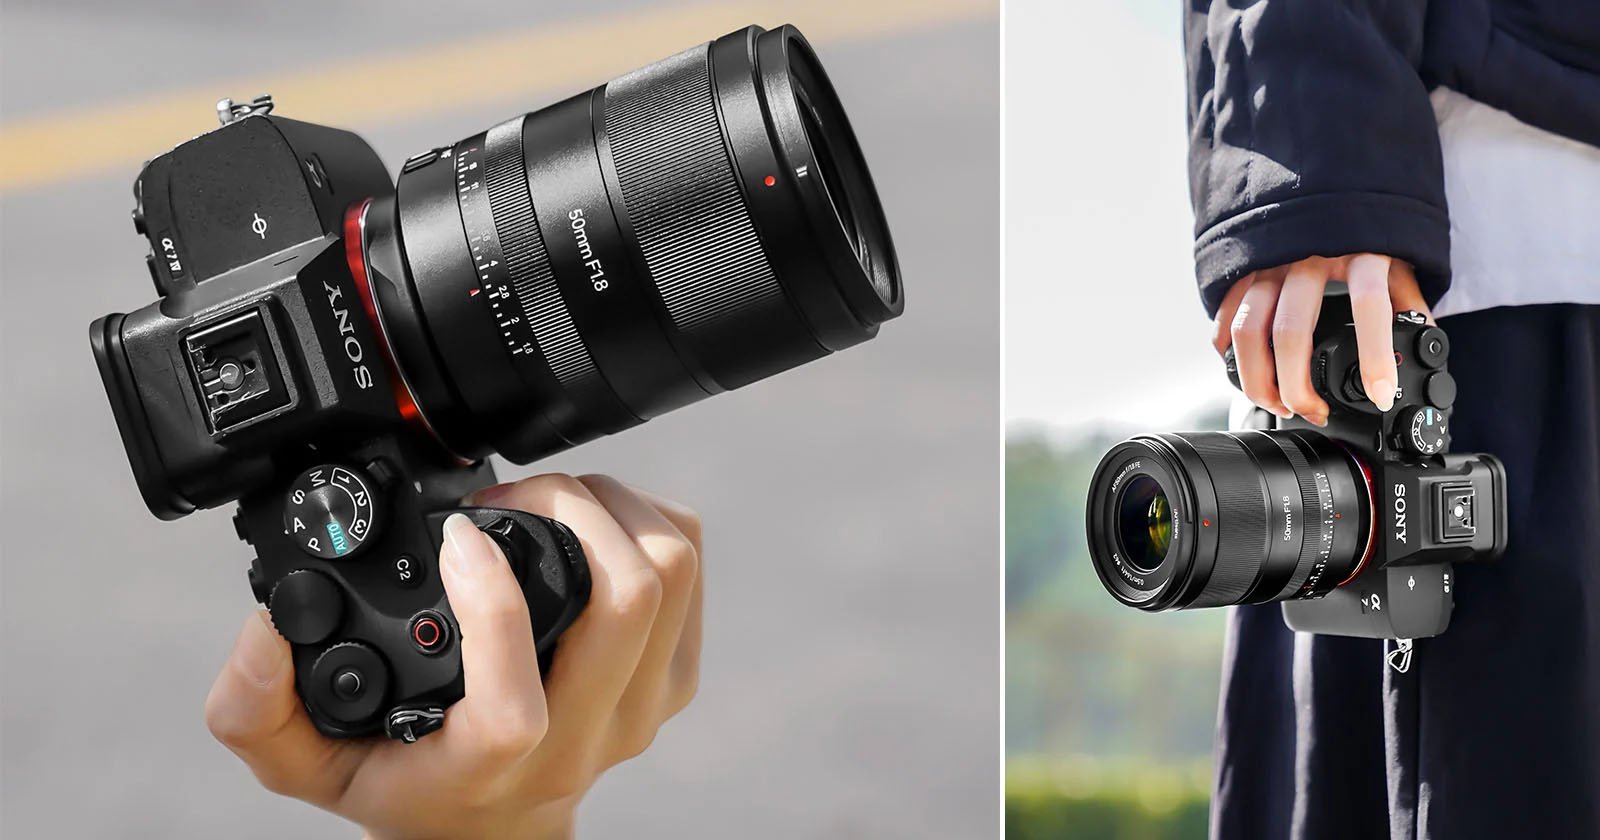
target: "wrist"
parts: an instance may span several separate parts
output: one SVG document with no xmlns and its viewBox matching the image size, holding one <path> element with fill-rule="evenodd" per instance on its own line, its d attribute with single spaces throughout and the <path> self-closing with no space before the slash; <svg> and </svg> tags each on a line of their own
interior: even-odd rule
<svg viewBox="0 0 1600 840">
<path fill-rule="evenodd" d="M 576 801 L 569 804 L 565 802 L 550 803 L 534 810 L 523 819 L 515 821 L 513 830 L 503 833 L 495 833 L 494 837 L 509 837 L 518 840 L 571 840 L 575 837 L 576 817 Z"/>
<path fill-rule="evenodd" d="M 547 803 L 529 812 L 509 816 L 499 820 L 489 820 L 469 828 L 464 827 L 447 835 L 425 835 L 431 837 L 443 837 L 449 840 L 573 840 L 575 834 L 577 797 L 571 800 Z M 411 840 L 412 835 L 405 830 L 383 830 L 365 829 L 361 840 Z"/>
</svg>

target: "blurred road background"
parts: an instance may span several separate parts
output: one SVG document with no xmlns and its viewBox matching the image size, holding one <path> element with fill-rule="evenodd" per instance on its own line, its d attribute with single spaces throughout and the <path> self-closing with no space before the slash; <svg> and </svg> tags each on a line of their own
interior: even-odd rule
<svg viewBox="0 0 1600 840">
<path fill-rule="evenodd" d="M 162 0 L 6 1 L 0 41 L 0 555 L 1 699 L 0 834 L 9 839 L 353 837 L 355 829 L 307 806 L 268 795 L 204 729 L 200 705 L 252 600 L 243 575 L 249 555 L 221 510 L 160 524 L 140 504 L 85 341 L 90 319 L 150 302 L 143 242 L 129 226 L 130 190 L 139 162 L 212 125 L 214 100 L 273 92 L 283 115 L 349 127 L 367 136 L 394 169 L 408 153 L 448 142 L 744 24 L 798 23 L 820 51 L 867 151 L 896 236 L 909 295 L 908 313 L 870 344 L 537 465 L 540 470 L 611 472 L 696 506 L 707 521 L 707 626 L 701 695 L 644 756 L 609 773 L 582 807 L 584 837 L 810 838 L 989 837 L 998 821 L 997 397 L 998 34 L 994 0 L 826 0 L 705 4 L 607 0 L 568 4 L 479 0 L 463 3 Z"/>
<path fill-rule="evenodd" d="M 1007 829 L 1012 840 L 1197 840 L 1204 837 L 1224 613 L 1216 609 L 1151 615 L 1121 606 L 1104 592 L 1086 554 L 1083 507 L 1092 470 L 1109 446 L 1132 433 L 1223 427 L 1231 390 L 1209 345 L 1210 329 L 1194 287 L 1185 157 L 1186 129 L 1180 8 L 1170 0 L 1006 0 L 1004 29 L 1006 191 L 1005 195 L 1006 663 Z M 1071 107 L 1056 107 L 1066 87 Z"/>
</svg>

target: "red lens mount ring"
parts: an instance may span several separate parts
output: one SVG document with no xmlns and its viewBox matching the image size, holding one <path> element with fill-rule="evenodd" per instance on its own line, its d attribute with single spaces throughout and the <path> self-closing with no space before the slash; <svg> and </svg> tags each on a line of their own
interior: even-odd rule
<svg viewBox="0 0 1600 840">
<path fill-rule="evenodd" d="M 1342 581 L 1337 584 L 1335 588 L 1344 586 L 1355 580 L 1366 568 L 1375 552 L 1378 531 L 1377 500 L 1371 469 L 1364 459 L 1346 447 L 1347 453 L 1358 467 L 1367 490 L 1369 513 L 1367 542 L 1361 559 L 1352 572 Z"/>
<path fill-rule="evenodd" d="M 460 463 L 467 464 L 472 462 L 452 451 L 428 421 L 404 377 L 390 342 L 372 287 L 366 259 L 365 215 L 373 200 L 367 198 L 353 204 L 346 212 L 344 223 L 344 243 L 348 265 L 356 285 L 363 307 L 378 338 L 378 346 L 388 369 L 392 392 L 397 410 L 407 425 L 434 441 Z"/>
</svg>

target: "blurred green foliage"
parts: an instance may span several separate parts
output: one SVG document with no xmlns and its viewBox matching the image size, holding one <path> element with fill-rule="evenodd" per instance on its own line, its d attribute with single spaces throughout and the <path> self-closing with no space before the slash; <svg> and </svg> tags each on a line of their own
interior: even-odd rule
<svg viewBox="0 0 1600 840">
<path fill-rule="evenodd" d="M 1062 838 L 1092 838 L 1096 840 L 1203 840 L 1207 834 L 1209 766 L 1205 760 L 1160 768 L 1122 763 L 1107 763 L 1081 758 L 1063 761 L 1015 760 L 1009 763 L 1006 796 L 1006 835 L 1009 840 L 1058 840 Z"/>
<path fill-rule="evenodd" d="M 1224 615 L 1218 610 L 1149 614 L 1122 606 L 1105 593 L 1088 558 L 1084 527 L 1084 504 L 1089 480 L 1101 454 L 1127 435 L 1105 431 L 1058 439 L 1039 431 L 1011 429 L 1006 447 L 1006 664 L 1007 834 L 1012 838 L 1063 840 L 1156 840 L 1205 837 L 1210 745 L 1214 726 Z M 1187 428 L 1224 428 L 1224 412 L 1214 410 Z"/>
</svg>

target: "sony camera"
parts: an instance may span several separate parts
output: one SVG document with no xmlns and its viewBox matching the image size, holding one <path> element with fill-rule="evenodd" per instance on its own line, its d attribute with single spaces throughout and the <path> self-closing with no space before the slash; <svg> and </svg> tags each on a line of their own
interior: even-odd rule
<svg viewBox="0 0 1600 840">
<path fill-rule="evenodd" d="M 1392 328 L 1399 380 L 1394 405 L 1382 413 L 1363 392 L 1348 297 L 1329 296 L 1319 320 L 1311 364 L 1313 386 L 1331 408 L 1325 429 L 1298 418 L 1282 421 L 1256 408 L 1248 431 L 1141 435 L 1118 444 L 1101 461 L 1089 485 L 1087 528 L 1091 555 L 1102 584 L 1119 602 L 1150 611 L 1281 601 L 1285 620 L 1293 630 L 1366 638 L 1413 639 L 1438 635 L 1447 628 L 1453 604 L 1453 564 L 1499 559 L 1507 542 L 1506 484 L 1503 464 L 1488 453 L 1449 453 L 1449 418 L 1457 387 L 1447 368 L 1450 343 L 1444 331 L 1413 312 L 1399 313 Z M 1227 372 L 1237 388 L 1239 381 L 1230 350 Z"/>
<path fill-rule="evenodd" d="M 236 532 L 255 549 L 249 584 L 293 649 L 297 690 L 318 730 L 330 736 L 388 735 L 409 742 L 436 729 L 463 689 L 458 630 L 435 568 L 443 522 L 465 494 L 494 482 L 490 453 L 523 463 L 629 427 L 715 393 L 748 384 L 870 338 L 903 308 L 898 267 L 881 206 L 842 106 L 808 43 L 796 29 L 749 27 L 645 67 L 569 99 L 408 159 L 394 182 L 371 147 L 353 133 L 276 116 L 270 98 L 218 105 L 222 125 L 146 163 L 135 185 L 134 225 L 152 246 L 147 261 L 159 300 L 132 313 L 103 316 L 90 327 L 92 347 L 141 495 L 163 520 L 237 501 Z M 504 549 L 528 601 L 542 667 L 587 600 L 590 582 L 581 544 L 562 523 L 512 510 L 464 509 Z"/>
</svg>

